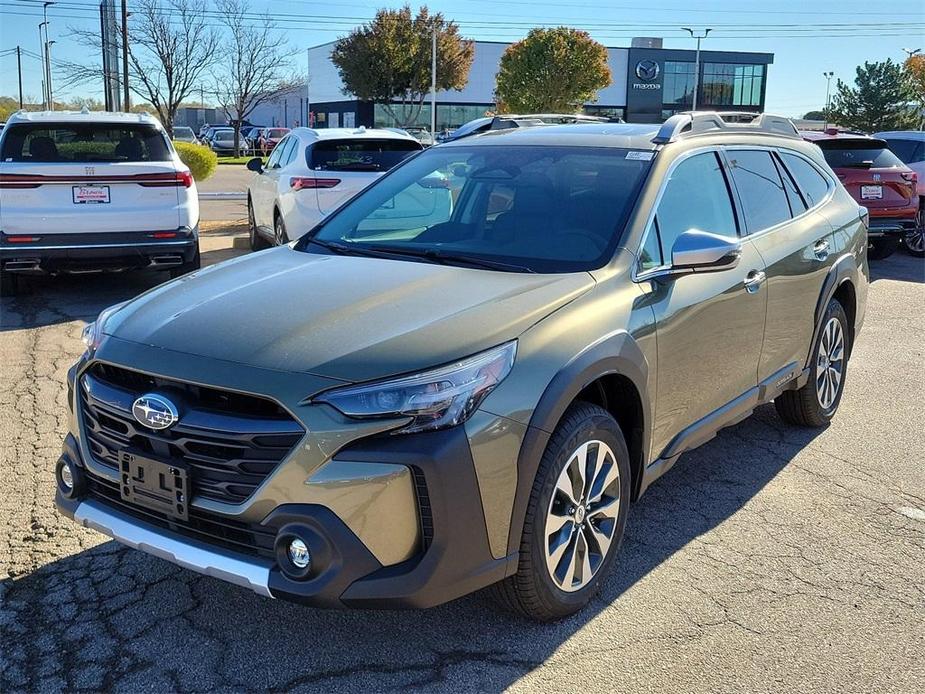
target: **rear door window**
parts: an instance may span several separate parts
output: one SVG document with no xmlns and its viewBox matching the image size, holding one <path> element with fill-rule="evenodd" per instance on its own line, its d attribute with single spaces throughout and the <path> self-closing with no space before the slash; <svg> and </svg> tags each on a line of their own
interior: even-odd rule
<svg viewBox="0 0 925 694">
<path fill-rule="evenodd" d="M 98 163 L 170 161 L 171 155 L 164 135 L 155 127 L 142 125 L 119 125 L 103 123 L 22 123 L 9 126 L 5 129 L 0 159 L 5 162 L 55 163 L 60 162 Z"/>
<path fill-rule="evenodd" d="M 770 152 L 763 150 L 729 150 L 727 154 L 730 164 L 732 177 L 743 206 L 749 232 L 753 233 L 779 224 L 791 218 L 791 211 L 784 185 Z"/>
<path fill-rule="evenodd" d="M 786 167 L 797 183 L 803 195 L 810 207 L 817 205 L 825 198 L 829 189 L 829 182 L 813 165 L 801 157 L 785 152 L 780 152 L 781 157 Z"/>
<path fill-rule="evenodd" d="M 371 139 L 360 139 L 320 140 L 307 150 L 306 156 L 309 167 L 314 170 L 345 171 L 385 171 L 391 168 L 412 154 L 421 150 L 423 145 L 414 140 L 390 139 Z"/>
<path fill-rule="evenodd" d="M 902 167 L 903 163 L 887 146 L 884 140 L 854 139 L 841 139 L 821 140 L 816 143 L 822 150 L 827 163 L 833 168 L 885 168 Z"/>
</svg>

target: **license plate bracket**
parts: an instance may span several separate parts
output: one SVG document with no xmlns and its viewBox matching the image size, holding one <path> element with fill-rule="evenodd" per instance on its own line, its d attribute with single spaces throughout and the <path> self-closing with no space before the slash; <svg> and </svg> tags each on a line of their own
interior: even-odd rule
<svg viewBox="0 0 925 694">
<path fill-rule="evenodd" d="M 77 185 L 72 187 L 72 200 L 74 204 L 110 204 L 110 186 L 106 185 Z"/>
<path fill-rule="evenodd" d="M 883 198 L 883 190 L 881 185 L 861 185 L 861 200 L 879 200 Z"/>
<path fill-rule="evenodd" d="M 166 514 L 178 520 L 188 521 L 189 481 L 188 469 L 185 465 L 174 463 L 165 463 L 124 451 L 119 455 L 120 467 L 120 490 L 122 499 L 130 503 Z"/>
</svg>

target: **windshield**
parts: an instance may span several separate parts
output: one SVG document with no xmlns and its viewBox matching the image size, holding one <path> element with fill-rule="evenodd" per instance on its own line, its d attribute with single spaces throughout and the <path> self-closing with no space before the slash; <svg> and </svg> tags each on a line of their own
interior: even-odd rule
<svg viewBox="0 0 925 694">
<path fill-rule="evenodd" d="M 171 156 L 165 138 L 156 127 L 141 125 L 119 125 L 103 123 L 23 123 L 13 125 L 5 132 L 0 159 L 7 162 L 26 162 L 41 163 L 64 162 L 125 162 L 170 161 Z"/>
<path fill-rule="evenodd" d="M 216 131 L 213 135 L 213 139 L 225 141 L 226 140 L 230 141 L 234 139 L 234 130 L 223 130 L 221 131 Z"/>
<path fill-rule="evenodd" d="M 421 145 L 415 140 L 385 139 L 345 139 L 341 140 L 320 140 L 306 151 L 307 165 L 313 170 L 365 171 L 385 171 L 391 168 L 411 154 L 422 149 Z"/>
<path fill-rule="evenodd" d="M 864 140 L 834 139 L 816 142 L 823 151 L 824 157 L 829 165 L 833 168 L 888 168 L 904 166 L 899 158 L 888 149 L 884 140 Z"/>
<path fill-rule="evenodd" d="M 390 257 L 527 272 L 557 273 L 587 270 L 603 266 L 611 257 L 650 165 L 652 153 L 617 148 L 508 146 L 439 147 L 419 154 L 365 190 L 298 243 L 299 250 Z"/>
<path fill-rule="evenodd" d="M 286 135 L 289 131 L 286 129 L 269 129 L 267 132 L 267 137 L 269 138 L 280 139 Z"/>
</svg>

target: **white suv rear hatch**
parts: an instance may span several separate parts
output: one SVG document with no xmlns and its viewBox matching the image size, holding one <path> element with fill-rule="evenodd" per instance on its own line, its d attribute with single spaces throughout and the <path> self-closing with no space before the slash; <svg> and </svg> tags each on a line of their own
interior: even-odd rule
<svg viewBox="0 0 925 694">
<path fill-rule="evenodd" d="M 178 170 L 173 153 L 162 130 L 150 123 L 109 122 L 93 120 L 55 122 L 43 120 L 10 124 L 4 133 L 0 150 L 0 229 L 7 234 L 59 234 L 174 230 L 190 222 L 187 197 L 192 180 L 188 171 Z"/>
</svg>

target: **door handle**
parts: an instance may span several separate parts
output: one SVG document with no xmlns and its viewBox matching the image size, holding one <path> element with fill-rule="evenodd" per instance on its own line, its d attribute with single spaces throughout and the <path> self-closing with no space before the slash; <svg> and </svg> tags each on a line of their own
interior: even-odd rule
<svg viewBox="0 0 925 694">
<path fill-rule="evenodd" d="M 747 292 L 754 293 L 758 291 L 761 285 L 766 279 L 766 273 L 763 271 L 753 270 L 749 272 L 744 281 L 744 285 Z"/>
<path fill-rule="evenodd" d="M 824 260 L 828 257 L 830 244 L 827 239 L 821 239 L 814 244 L 813 249 L 813 253 L 818 260 Z"/>
</svg>

